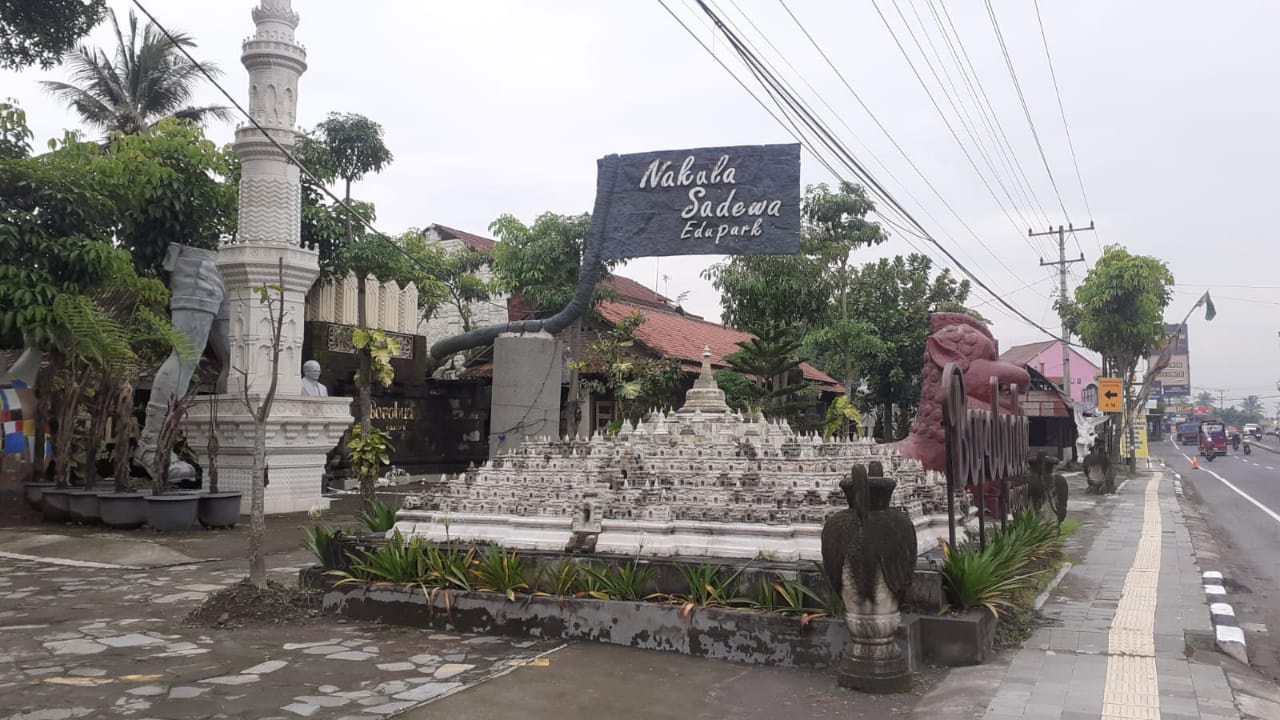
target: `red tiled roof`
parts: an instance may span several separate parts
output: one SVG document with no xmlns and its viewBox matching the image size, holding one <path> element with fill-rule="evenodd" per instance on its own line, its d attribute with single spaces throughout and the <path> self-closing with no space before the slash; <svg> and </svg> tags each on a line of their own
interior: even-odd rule
<svg viewBox="0 0 1280 720">
<path fill-rule="evenodd" d="M 655 307 L 666 308 L 671 306 L 671 301 L 664 296 L 632 279 L 617 275 L 612 275 L 600 283 L 601 285 L 615 291 L 620 301 Z"/>
<path fill-rule="evenodd" d="M 727 368 L 724 356 L 740 350 L 736 343 L 751 340 L 753 335 L 700 319 L 681 315 L 676 312 L 633 303 L 615 302 L 602 302 L 597 309 L 609 323 L 616 323 L 634 313 L 641 313 L 647 320 L 636 329 L 635 335 L 638 342 L 665 357 L 674 357 L 695 368 L 701 367 L 703 347 L 710 348 L 712 367 Z M 806 363 L 801 366 L 805 379 L 810 380 L 833 392 L 844 392 L 837 381 Z"/>
<path fill-rule="evenodd" d="M 497 243 L 492 239 L 476 235 L 438 224 L 432 224 L 428 229 L 436 229 L 443 239 L 457 239 L 461 241 L 466 245 L 482 252 L 489 252 L 493 250 Z"/>
</svg>

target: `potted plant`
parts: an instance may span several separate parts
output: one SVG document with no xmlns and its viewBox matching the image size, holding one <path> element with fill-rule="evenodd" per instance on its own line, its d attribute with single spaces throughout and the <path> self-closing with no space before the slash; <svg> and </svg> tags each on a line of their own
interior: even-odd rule
<svg viewBox="0 0 1280 720">
<path fill-rule="evenodd" d="M 177 438 L 180 423 L 194 399 L 198 384 L 193 382 L 182 396 L 171 399 L 169 411 L 160 429 L 151 474 L 153 481 L 152 494 L 144 498 L 147 524 L 157 531 L 165 532 L 187 530 L 196 526 L 199 502 L 199 497 L 191 493 L 172 493 L 168 479 L 172 450 Z"/>
<path fill-rule="evenodd" d="M 228 528 L 236 525 L 240 518 L 242 493 L 233 491 L 221 492 L 219 488 L 219 480 L 217 458 L 220 449 L 217 433 L 217 402 L 211 402 L 210 407 L 210 415 L 207 451 L 208 492 L 199 496 L 197 513 L 200 524 L 205 527 L 218 528 Z"/>
<path fill-rule="evenodd" d="M 112 451 L 113 491 L 98 493 L 101 523 L 110 527 L 120 529 L 134 529 L 144 524 L 146 520 L 144 493 L 133 491 L 130 481 L 131 438 L 136 428 L 133 403 L 133 389 L 130 383 L 124 382 L 115 394 L 113 412 L 115 424 L 115 431 Z"/>
<path fill-rule="evenodd" d="M 115 399 L 114 385 L 108 373 L 103 372 L 91 406 L 91 415 L 88 419 L 89 432 L 87 436 L 87 445 L 83 448 L 84 462 L 84 486 L 69 493 L 69 509 L 72 522 L 84 524 L 96 524 L 100 522 L 100 503 L 96 486 L 99 478 L 98 461 L 104 442 L 107 429 L 107 420 L 110 416 Z"/>
</svg>

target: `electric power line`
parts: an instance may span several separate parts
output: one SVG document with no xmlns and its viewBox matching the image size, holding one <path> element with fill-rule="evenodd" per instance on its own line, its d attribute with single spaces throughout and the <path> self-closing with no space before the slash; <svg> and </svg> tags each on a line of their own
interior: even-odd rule
<svg viewBox="0 0 1280 720">
<path fill-rule="evenodd" d="M 984 0 L 990 20 L 1012 81 L 1020 102 L 1026 119 L 1045 169 L 1063 214 L 1064 219 L 1070 215 L 1066 209 L 1046 155 L 1015 69 L 992 5 L 990 0 Z"/>
<path fill-rule="evenodd" d="M 824 137 L 824 142 L 834 144 L 842 160 L 857 170 L 873 192 L 882 197 L 896 208 L 926 240 L 944 254 L 951 263 L 962 273 L 1026 323 L 1036 328 L 1051 338 L 1062 341 L 1059 337 L 1036 322 L 995 292 L 962 263 L 943 245 L 924 228 L 922 224 L 883 187 L 839 141 L 834 139 L 827 128 L 813 118 L 797 111 L 794 102 L 790 102 L 793 112 L 798 112 L 800 121 Z M 776 86 L 777 80 L 759 67 L 760 62 L 735 34 L 703 0 L 697 0 L 699 5 L 729 42 L 733 48 L 762 81 L 770 82 Z M 671 13 L 664 0 L 657 0 Z M 688 25 L 682 22 L 682 26 L 688 31 Z"/>
<path fill-rule="evenodd" d="M 1033 0 L 1037 20 L 1053 85 L 1063 124 L 1066 137 L 1079 187 L 1085 207 L 1091 221 L 1094 219 L 1087 193 L 1084 186 L 1076 152 L 1070 131 L 1057 77 L 1049 47 L 1038 0 Z M 1099 234 L 1094 235 L 1100 251 L 1103 249 Z"/>
</svg>

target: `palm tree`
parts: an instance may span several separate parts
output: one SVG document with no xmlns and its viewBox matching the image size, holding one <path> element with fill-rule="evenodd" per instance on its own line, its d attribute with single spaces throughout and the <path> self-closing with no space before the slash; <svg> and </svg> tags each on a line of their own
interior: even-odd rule
<svg viewBox="0 0 1280 720">
<path fill-rule="evenodd" d="M 71 70 L 71 82 L 42 81 L 44 88 L 79 113 L 86 123 L 110 133 L 116 130 L 130 135 L 143 132 L 160 120 L 170 116 L 203 124 L 209 117 L 227 121 L 231 116 L 230 108 L 223 106 L 188 106 L 201 77 L 200 65 L 215 78 L 222 71 L 211 63 L 195 63 L 182 54 L 180 48 L 194 48 L 197 44 L 188 34 L 176 33 L 167 36 L 160 28 L 149 22 L 140 31 L 137 16 L 130 11 L 127 37 L 122 31 L 113 10 L 109 15 L 117 40 L 114 61 L 101 49 L 82 45 L 64 58 Z"/>
</svg>

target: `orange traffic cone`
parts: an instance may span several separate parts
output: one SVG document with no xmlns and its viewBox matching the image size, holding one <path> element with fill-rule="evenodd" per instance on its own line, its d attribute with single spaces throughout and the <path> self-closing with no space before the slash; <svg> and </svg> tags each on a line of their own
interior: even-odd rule
<svg viewBox="0 0 1280 720">
<path fill-rule="evenodd" d="M 1192 460 L 1192 469 L 1194 470 L 1199 470 L 1198 457 L 1193 457 Z"/>
</svg>

